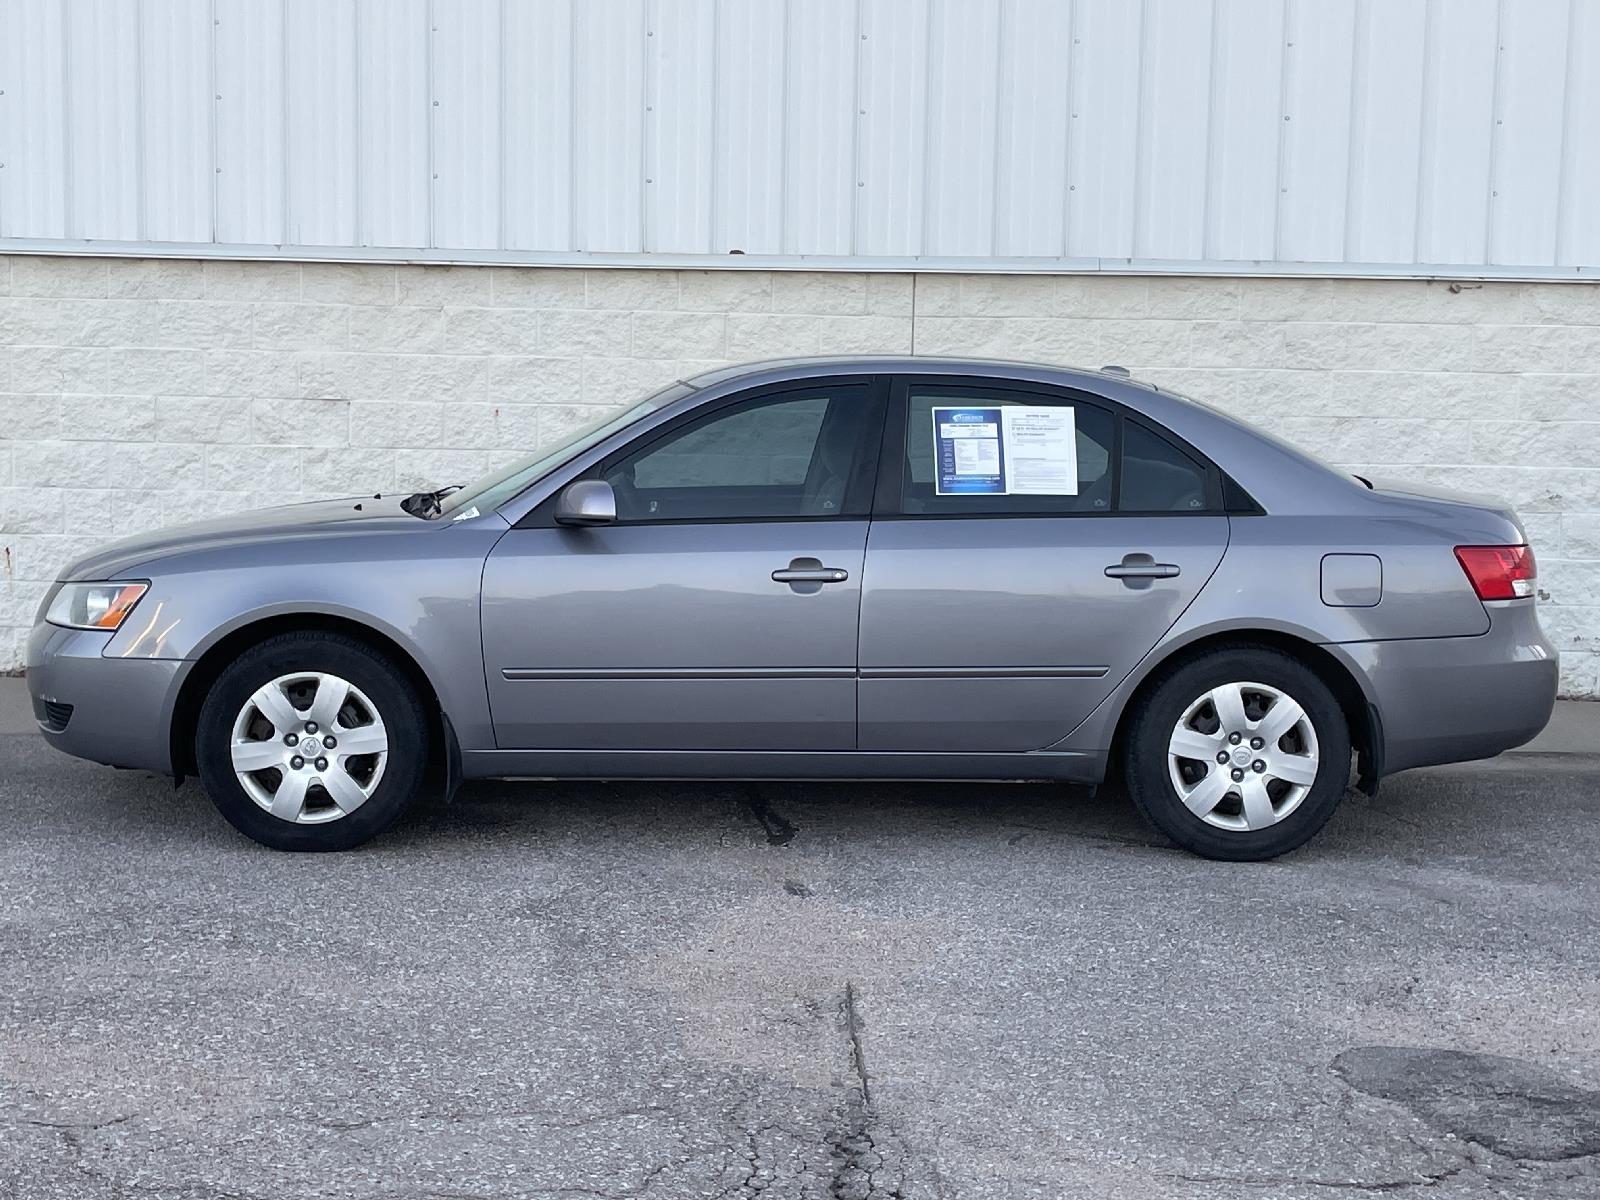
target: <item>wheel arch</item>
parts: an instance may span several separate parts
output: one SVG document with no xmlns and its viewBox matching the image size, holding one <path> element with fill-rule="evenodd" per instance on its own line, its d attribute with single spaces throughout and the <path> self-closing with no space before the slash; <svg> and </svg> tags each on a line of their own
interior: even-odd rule
<svg viewBox="0 0 1600 1200">
<path fill-rule="evenodd" d="M 1311 669 L 1332 691 L 1343 714 L 1358 761 L 1358 785 L 1369 794 L 1374 794 L 1383 769 L 1383 740 L 1381 716 L 1355 669 L 1327 646 L 1286 631 L 1260 628 L 1233 628 L 1211 632 L 1174 646 L 1158 659 L 1146 664 L 1143 674 L 1119 711 L 1110 745 L 1109 762 L 1120 762 L 1133 713 L 1141 700 L 1175 669 L 1214 650 L 1229 648 L 1262 647 L 1283 653 Z"/>
<path fill-rule="evenodd" d="M 429 772 L 443 778 L 449 791 L 459 778 L 460 751 L 455 734 L 439 700 L 438 690 L 418 661 L 396 636 L 365 622 L 335 613 L 299 611 L 258 616 L 222 633 L 207 645 L 186 673 L 175 701 L 169 731 L 171 763 L 176 782 L 196 772 L 195 739 L 200 711 L 209 690 L 229 664 L 248 649 L 272 637 L 289 633 L 337 633 L 362 642 L 391 659 L 418 691 L 431 726 L 434 761 L 429 762 Z"/>
</svg>

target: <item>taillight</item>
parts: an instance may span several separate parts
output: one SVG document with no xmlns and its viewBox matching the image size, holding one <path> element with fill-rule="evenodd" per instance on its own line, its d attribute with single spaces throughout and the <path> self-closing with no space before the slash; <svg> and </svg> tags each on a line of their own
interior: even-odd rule
<svg viewBox="0 0 1600 1200">
<path fill-rule="evenodd" d="M 1534 594 L 1536 567 L 1533 549 L 1527 545 L 1504 545 L 1500 546 L 1457 546 L 1454 551 L 1480 600 L 1505 600 L 1530 597 Z"/>
</svg>

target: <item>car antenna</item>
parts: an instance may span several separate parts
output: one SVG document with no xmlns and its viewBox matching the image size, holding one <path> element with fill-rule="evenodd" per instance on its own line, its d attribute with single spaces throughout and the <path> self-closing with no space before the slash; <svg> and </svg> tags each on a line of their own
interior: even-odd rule
<svg viewBox="0 0 1600 1200">
<path fill-rule="evenodd" d="M 1131 378 L 1131 373 L 1129 369 L 1121 365 L 1109 364 L 1101 367 L 1099 372 L 1123 378 Z"/>
</svg>

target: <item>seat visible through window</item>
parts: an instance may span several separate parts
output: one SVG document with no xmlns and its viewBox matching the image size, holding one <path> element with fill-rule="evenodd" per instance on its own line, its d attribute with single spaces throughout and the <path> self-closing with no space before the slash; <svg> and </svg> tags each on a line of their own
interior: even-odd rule
<svg viewBox="0 0 1600 1200">
<path fill-rule="evenodd" d="M 866 440 L 869 411 L 861 385 L 839 385 L 813 390 L 765 396 L 719 409 L 608 466 L 603 475 L 616 491 L 619 521 L 745 520 L 840 516 L 844 513 Z"/>
</svg>

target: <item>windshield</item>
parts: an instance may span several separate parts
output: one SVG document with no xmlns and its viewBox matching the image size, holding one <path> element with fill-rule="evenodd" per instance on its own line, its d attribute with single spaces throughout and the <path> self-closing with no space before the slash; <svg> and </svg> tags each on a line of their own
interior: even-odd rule
<svg viewBox="0 0 1600 1200">
<path fill-rule="evenodd" d="M 455 491 L 441 501 L 440 514 L 464 513 L 473 508 L 485 512 L 499 507 L 563 463 L 645 416 L 690 393 L 693 389 L 679 381 L 618 413 L 611 414 L 568 433 L 557 442 Z"/>
</svg>

